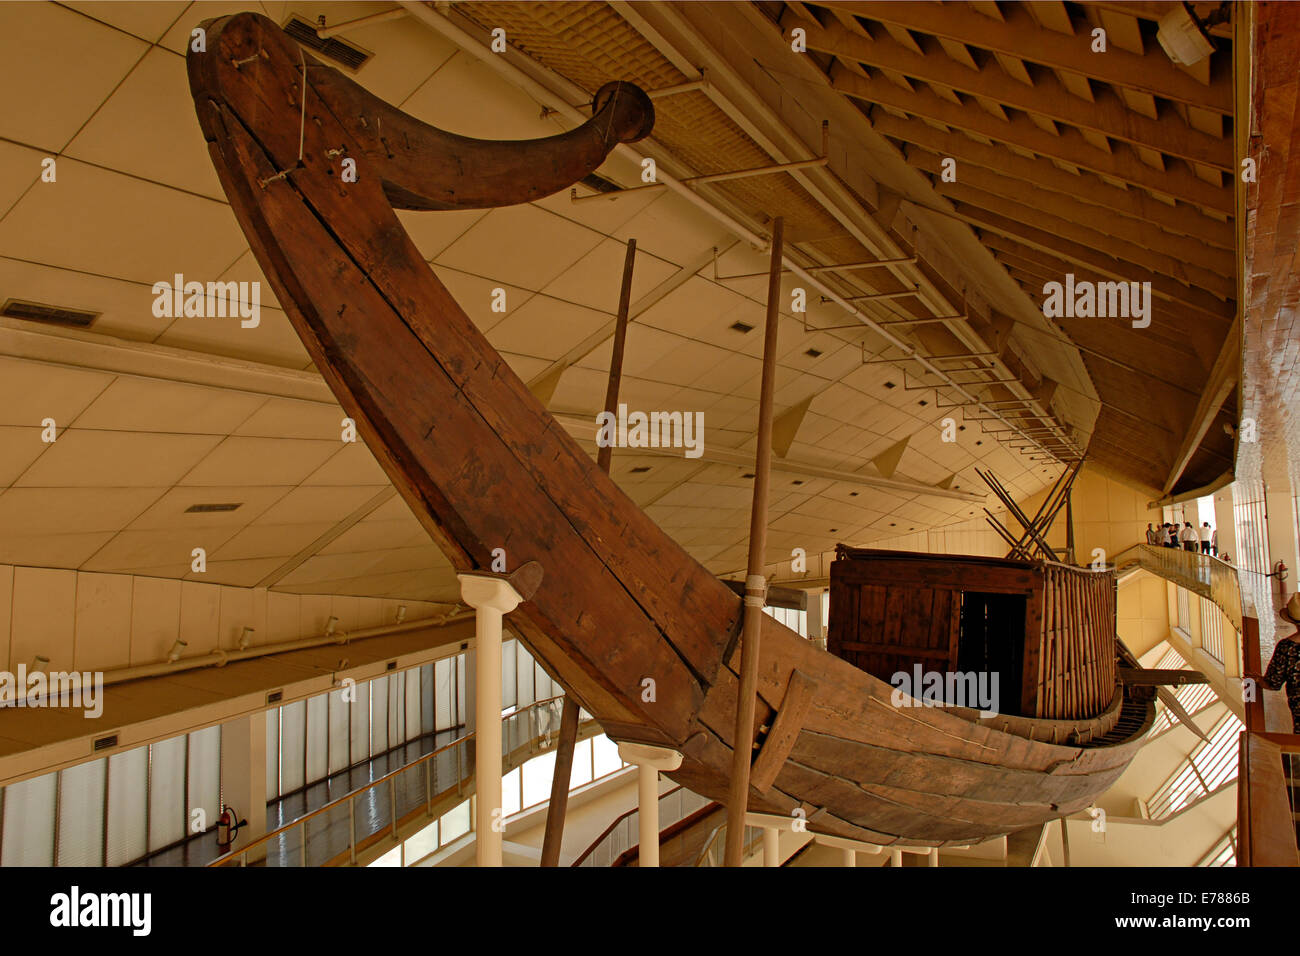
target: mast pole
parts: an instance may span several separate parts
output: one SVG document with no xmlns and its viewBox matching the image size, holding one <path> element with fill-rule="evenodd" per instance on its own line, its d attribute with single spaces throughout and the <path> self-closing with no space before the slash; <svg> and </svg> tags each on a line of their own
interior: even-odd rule
<svg viewBox="0 0 1300 956">
<path fill-rule="evenodd" d="M 558 867 L 563 834 L 573 759 L 579 722 L 579 706 L 570 694 L 565 693 L 550 798 L 548 805 L 540 865 L 544 867 Z M 629 316 L 633 271 L 636 249 L 636 239 L 630 239 L 627 244 L 613 348 L 607 386 L 604 410 L 616 415 Z M 612 444 L 598 448 L 597 465 L 605 474 L 609 474 L 612 460 Z"/>
<path fill-rule="evenodd" d="M 740 866 L 742 861 L 752 753 L 762 617 L 767 585 L 762 577 L 766 540 L 776 355 L 782 268 L 784 220 L 778 216 L 773 223 L 756 453 L 755 480 L 752 503 L 741 643 L 741 671 L 737 705 L 732 770 L 727 803 L 728 814 L 724 862 L 728 866 Z"/>
</svg>

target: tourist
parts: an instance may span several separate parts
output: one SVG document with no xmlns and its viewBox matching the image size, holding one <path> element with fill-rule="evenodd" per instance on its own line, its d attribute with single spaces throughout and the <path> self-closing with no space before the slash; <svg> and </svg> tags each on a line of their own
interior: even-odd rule
<svg viewBox="0 0 1300 956">
<path fill-rule="evenodd" d="M 1211 548 L 1211 554 L 1217 556 L 1218 554 L 1218 546 L 1217 542 L 1218 538 L 1217 533 L 1217 527 L 1212 531 L 1210 544 Z"/>
<path fill-rule="evenodd" d="M 1163 534 L 1155 529 L 1152 523 L 1148 523 L 1146 534 L 1147 545 L 1157 546 L 1163 544 Z"/>
<path fill-rule="evenodd" d="M 1281 689 L 1285 683 L 1288 705 L 1293 719 L 1293 732 L 1300 733 L 1300 639 L 1300 628 L 1289 634 L 1278 639 L 1272 657 L 1262 678 L 1264 685 L 1274 691 Z M 1280 612 L 1281 616 L 1291 624 L 1300 627 L 1300 592 L 1296 592 Z M 1249 677 L 1257 678 L 1261 676 L 1248 673 Z"/>
<path fill-rule="evenodd" d="M 1185 526 L 1179 534 L 1184 550 L 1188 552 L 1196 552 L 1199 538 L 1196 530 L 1190 522 L 1185 522 Z"/>
<path fill-rule="evenodd" d="M 1211 544 L 1212 530 L 1207 522 L 1203 522 L 1203 526 L 1199 529 L 1200 547 L 1201 553 L 1206 554 L 1210 554 L 1211 550 Z"/>
<path fill-rule="evenodd" d="M 1169 548 L 1175 548 L 1179 547 L 1176 526 L 1167 522 L 1163 525 L 1164 533 L 1164 547 Z"/>
</svg>

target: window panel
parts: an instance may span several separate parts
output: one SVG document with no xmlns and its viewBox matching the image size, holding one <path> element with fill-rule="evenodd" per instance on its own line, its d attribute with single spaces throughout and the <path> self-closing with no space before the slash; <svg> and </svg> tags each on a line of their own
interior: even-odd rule
<svg viewBox="0 0 1300 956">
<path fill-rule="evenodd" d="M 370 699 L 370 720 L 371 734 L 369 755 L 374 756 L 388 750 L 388 676 L 384 675 L 370 681 L 371 692 Z"/>
<path fill-rule="evenodd" d="M 504 776 L 502 782 L 502 803 L 503 819 L 520 812 L 520 794 L 521 768 L 517 767 Z"/>
<path fill-rule="evenodd" d="M 108 757 L 108 821 L 107 866 L 121 866 L 139 859 L 147 854 L 146 804 L 148 765 L 148 747 L 141 747 Z"/>
<path fill-rule="evenodd" d="M 203 812 L 203 830 L 214 826 L 220 810 L 220 769 L 221 727 L 217 725 L 189 734 L 187 768 L 188 778 L 186 820 L 186 835 L 196 832 L 191 827 L 193 810 L 200 808 Z"/>
<path fill-rule="evenodd" d="M 594 774 L 597 778 L 616 771 L 622 768 L 623 763 L 618 753 L 617 743 L 611 740 L 606 735 L 602 734 L 592 738 Z"/>
<path fill-rule="evenodd" d="M 575 746 L 572 771 L 571 770 L 570 789 L 584 785 L 592 781 L 592 749 L 590 740 L 580 740 Z"/>
<path fill-rule="evenodd" d="M 151 851 L 160 849 L 178 841 L 185 836 L 185 763 L 187 737 L 182 736 L 150 744 L 149 847 Z"/>
<path fill-rule="evenodd" d="M 56 866 L 102 866 L 104 793 L 106 762 L 102 759 L 64 769 L 59 774 L 59 824 Z"/>
<path fill-rule="evenodd" d="M 350 705 L 344 698 L 344 689 L 329 693 L 329 741 L 328 772 L 332 774 L 347 768 L 350 764 Z"/>
<path fill-rule="evenodd" d="M 503 642 L 502 649 L 501 683 L 502 687 L 501 700 L 503 713 L 518 705 L 516 678 L 516 651 L 517 641 L 512 640 Z"/>
<path fill-rule="evenodd" d="M 327 693 L 310 698 L 306 702 L 306 782 L 311 783 L 321 780 L 327 775 L 330 725 L 328 711 L 329 703 Z"/>
<path fill-rule="evenodd" d="M 3 792 L 3 831 L 0 849 L 0 866 L 52 866 L 54 862 L 54 837 L 57 773 L 49 773 L 42 776 L 6 786 Z"/>
<path fill-rule="evenodd" d="M 517 697 L 518 706 L 522 707 L 532 703 L 539 699 L 535 692 L 535 666 L 531 656 L 521 641 L 516 641 L 516 663 Z"/>
<path fill-rule="evenodd" d="M 306 701 L 297 701 L 281 707 L 280 734 L 280 795 L 291 793 L 301 788 L 305 784 L 304 775 L 306 717 Z"/>
<path fill-rule="evenodd" d="M 268 802 L 280 797 L 279 772 L 279 744 L 280 722 L 280 707 L 275 707 L 266 712 L 266 770 L 267 798 Z"/>
<path fill-rule="evenodd" d="M 440 817 L 441 844 L 445 846 L 452 841 L 469 832 L 471 823 L 470 802 L 467 800 Z"/>
<path fill-rule="evenodd" d="M 367 760 L 370 756 L 370 699 L 371 687 L 369 681 L 362 681 L 354 684 L 349 690 L 355 695 L 355 700 L 349 703 L 351 726 L 350 762 L 354 764 Z"/>
<path fill-rule="evenodd" d="M 397 672 L 388 675 L 388 739 L 389 747 L 397 747 L 406 740 L 405 727 L 405 672 Z"/>
<path fill-rule="evenodd" d="M 525 809 L 549 800 L 555 765 L 555 753 L 552 751 L 529 760 L 521 767 L 523 791 L 522 805 Z"/>
<path fill-rule="evenodd" d="M 456 656 L 455 678 L 456 682 L 456 704 L 457 726 L 463 726 L 467 720 L 466 671 L 466 655 L 462 653 Z"/>
<path fill-rule="evenodd" d="M 453 675 L 455 662 L 454 657 L 437 661 L 434 666 L 435 684 L 435 706 L 436 722 L 435 729 L 440 731 L 449 729 L 455 724 L 453 707 L 455 703 Z"/>
<path fill-rule="evenodd" d="M 436 721 L 437 713 L 434 703 L 435 679 L 435 667 L 433 663 L 423 665 L 420 669 L 419 685 L 420 689 L 420 733 L 425 734 L 434 732 L 436 728 Z"/>
</svg>

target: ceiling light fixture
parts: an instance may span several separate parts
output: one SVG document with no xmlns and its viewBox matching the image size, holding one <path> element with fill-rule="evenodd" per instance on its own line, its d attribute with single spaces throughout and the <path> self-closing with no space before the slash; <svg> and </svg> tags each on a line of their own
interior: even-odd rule
<svg viewBox="0 0 1300 956">
<path fill-rule="evenodd" d="M 177 639 L 168 654 L 167 658 L 168 662 L 176 662 L 181 656 L 188 643 L 182 640 Z"/>
<path fill-rule="evenodd" d="M 330 616 L 327 621 L 325 633 L 326 636 L 333 636 L 337 630 L 339 622 L 339 618 L 336 616 Z"/>
<path fill-rule="evenodd" d="M 1184 2 L 1176 6 L 1160 19 L 1157 32 L 1157 40 L 1169 59 L 1176 65 L 1189 66 L 1199 63 L 1215 51 L 1215 46 L 1207 31 L 1214 26 L 1228 21 L 1231 15 L 1228 3 L 1221 3 L 1217 9 L 1203 20 L 1198 17 L 1189 3 Z"/>
<path fill-rule="evenodd" d="M 238 643 L 238 647 L 241 651 L 247 649 L 251 641 L 252 636 L 255 632 L 254 628 L 246 626 L 242 630 Z"/>
<path fill-rule="evenodd" d="M 396 623 L 399 624 L 403 623 L 406 617 L 408 609 L 406 605 L 399 605 L 396 616 Z"/>
</svg>

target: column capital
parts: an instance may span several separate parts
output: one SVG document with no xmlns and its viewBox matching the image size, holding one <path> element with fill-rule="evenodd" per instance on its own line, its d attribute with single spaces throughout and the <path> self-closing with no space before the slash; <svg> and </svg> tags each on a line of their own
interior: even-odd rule
<svg viewBox="0 0 1300 956">
<path fill-rule="evenodd" d="M 645 744 L 628 742 L 617 742 L 619 757 L 625 762 L 661 771 L 673 771 L 680 767 L 682 760 L 682 754 L 669 749 Z"/>
<path fill-rule="evenodd" d="M 504 614 L 514 610 L 523 599 L 507 579 L 500 575 L 466 572 L 457 575 L 461 588 L 462 600 L 472 608 L 492 608 Z"/>
</svg>

